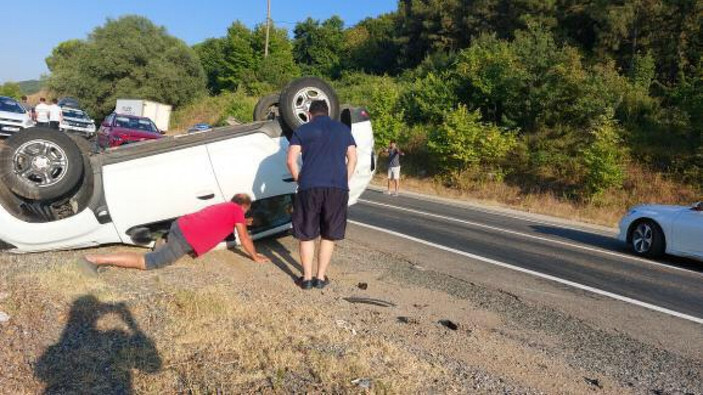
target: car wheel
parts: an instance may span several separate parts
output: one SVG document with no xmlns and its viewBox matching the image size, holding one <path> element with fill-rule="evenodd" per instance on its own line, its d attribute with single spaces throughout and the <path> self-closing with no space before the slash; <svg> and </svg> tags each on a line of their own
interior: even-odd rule
<svg viewBox="0 0 703 395">
<path fill-rule="evenodd" d="M 631 247 L 634 253 L 643 257 L 654 258 L 662 256 L 665 250 L 665 240 L 663 231 L 658 224 L 650 220 L 644 220 L 635 224 L 630 233 Z"/>
<path fill-rule="evenodd" d="M 334 119 L 338 119 L 340 111 L 339 101 L 336 92 L 331 86 L 321 79 L 314 77 L 305 77 L 294 80 L 283 89 L 280 97 L 279 106 L 281 117 L 286 125 L 293 130 L 310 121 L 308 112 L 312 101 L 322 100 L 326 101 L 330 110 L 330 117 Z"/>
<path fill-rule="evenodd" d="M 39 127 L 27 129 L 7 139 L 0 153 L 0 178 L 11 191 L 23 198 L 39 201 L 52 201 L 68 194 L 80 183 L 84 174 L 84 162 L 83 155 L 74 141 L 66 134 L 51 129 Z"/>
<path fill-rule="evenodd" d="M 279 104 L 280 94 L 270 94 L 260 99 L 256 105 L 254 111 L 254 121 L 262 121 L 273 120 L 279 117 Z"/>
</svg>

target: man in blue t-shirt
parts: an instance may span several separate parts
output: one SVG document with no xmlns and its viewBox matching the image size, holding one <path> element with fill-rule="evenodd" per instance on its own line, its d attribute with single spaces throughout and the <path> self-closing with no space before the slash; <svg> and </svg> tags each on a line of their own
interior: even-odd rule
<svg viewBox="0 0 703 395">
<path fill-rule="evenodd" d="M 348 183 L 355 169 L 357 160 L 356 145 L 350 129 L 345 125 L 330 118 L 328 104 L 324 101 L 315 101 L 311 103 L 309 111 L 312 121 L 298 128 L 291 138 L 287 161 L 290 172 L 298 184 L 298 192 L 295 199 L 292 219 L 294 236 L 300 241 L 300 255 L 304 273 L 298 282 L 302 289 L 323 288 L 329 283 L 326 272 L 329 265 L 336 241 L 344 239 L 346 227 L 349 192 Z M 315 252 L 315 241 L 319 236 L 322 240 L 319 247 L 317 276 L 313 278 L 312 269 Z M 302 169 L 298 169 L 298 159 L 301 153 L 303 162 Z"/>
</svg>

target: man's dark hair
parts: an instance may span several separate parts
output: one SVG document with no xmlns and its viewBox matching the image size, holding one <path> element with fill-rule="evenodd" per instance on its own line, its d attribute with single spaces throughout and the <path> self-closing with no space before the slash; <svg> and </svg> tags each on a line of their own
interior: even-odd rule
<svg viewBox="0 0 703 395">
<path fill-rule="evenodd" d="M 55 104 L 59 103 L 57 102 L 59 101 L 55 98 L 51 101 Z"/>
<path fill-rule="evenodd" d="M 40 102 L 45 102 L 46 100 L 46 99 L 42 97 L 41 99 L 40 97 Z"/>
<path fill-rule="evenodd" d="M 236 194 L 230 201 L 234 203 L 240 205 L 240 206 L 245 205 L 251 206 L 252 201 L 250 196 L 248 194 L 240 193 L 241 194 Z"/>
<path fill-rule="evenodd" d="M 23 95 L 21 98 L 22 101 L 27 101 L 27 99 L 28 99 L 26 95 Z"/>
<path fill-rule="evenodd" d="M 316 100 L 311 103 L 309 111 L 313 116 L 328 116 L 329 114 L 329 108 L 326 101 L 322 100 Z"/>
</svg>

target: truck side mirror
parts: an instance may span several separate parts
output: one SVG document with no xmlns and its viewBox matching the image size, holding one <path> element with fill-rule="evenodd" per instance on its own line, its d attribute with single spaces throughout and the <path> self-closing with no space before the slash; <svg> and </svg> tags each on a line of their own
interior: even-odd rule
<svg viewBox="0 0 703 395">
<path fill-rule="evenodd" d="M 694 203 L 692 206 L 692 210 L 694 211 L 703 212 L 703 201 L 701 201 Z"/>
</svg>

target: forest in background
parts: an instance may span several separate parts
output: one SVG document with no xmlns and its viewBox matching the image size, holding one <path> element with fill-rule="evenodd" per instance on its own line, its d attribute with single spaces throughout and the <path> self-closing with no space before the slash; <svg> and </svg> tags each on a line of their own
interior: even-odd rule
<svg viewBox="0 0 703 395">
<path fill-rule="evenodd" d="M 347 26 L 339 16 L 320 21 L 309 19 L 297 23 L 291 32 L 277 26 L 272 27 L 269 56 L 264 58 L 265 24 L 249 28 L 236 20 L 222 37 L 211 38 L 190 48 L 144 18 L 131 16 L 109 21 L 85 39 L 61 43 L 47 60 L 50 70 L 49 87 L 56 92 L 87 98 L 89 108 L 100 115 L 114 96 L 135 93 L 150 99 L 167 101 L 179 107 L 177 120 L 196 120 L 199 111 L 208 112 L 206 118 L 220 121 L 230 115 L 246 122 L 256 97 L 275 91 L 296 75 L 317 75 L 331 80 L 345 102 L 369 107 L 380 146 L 397 139 L 408 151 L 407 169 L 453 188 L 468 189 L 487 183 L 503 183 L 520 188 L 521 193 L 546 193 L 575 203 L 607 205 L 611 196 L 619 195 L 618 206 L 647 198 L 673 203 L 697 195 L 703 171 L 703 1 L 606 0 L 400 0 L 396 11 Z M 671 190 L 642 192 L 647 183 Z"/>
</svg>

